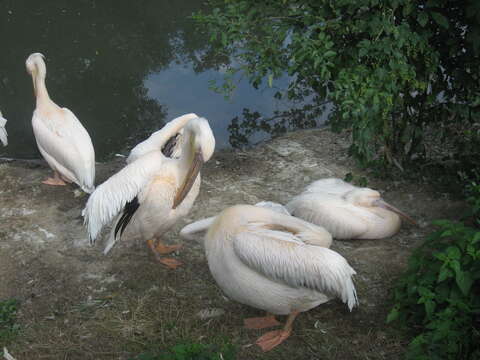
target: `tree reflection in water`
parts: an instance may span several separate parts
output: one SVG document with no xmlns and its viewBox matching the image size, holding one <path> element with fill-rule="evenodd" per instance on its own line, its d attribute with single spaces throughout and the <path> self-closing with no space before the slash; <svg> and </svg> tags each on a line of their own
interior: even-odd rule
<svg viewBox="0 0 480 360">
<path fill-rule="evenodd" d="M 228 128 L 230 134 L 229 141 L 232 147 L 236 148 L 240 148 L 257 143 L 254 139 L 261 132 L 265 133 L 272 137 L 280 135 L 292 130 L 314 128 L 323 125 L 331 107 L 327 102 L 320 104 L 308 104 L 298 108 L 294 108 L 282 111 L 275 111 L 272 116 L 264 117 L 259 112 L 244 108 L 242 114 L 242 118 L 237 117 L 233 118 Z"/>
</svg>

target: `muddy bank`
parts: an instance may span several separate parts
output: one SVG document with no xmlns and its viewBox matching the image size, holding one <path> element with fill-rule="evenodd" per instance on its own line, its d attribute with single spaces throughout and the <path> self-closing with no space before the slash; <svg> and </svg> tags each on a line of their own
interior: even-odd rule
<svg viewBox="0 0 480 360">
<path fill-rule="evenodd" d="M 347 156 L 347 143 L 344 138 L 323 129 L 292 133 L 245 151 L 228 151 L 216 153 L 203 169 L 201 193 L 188 217 L 165 236 L 166 242 L 184 244 L 177 257 L 186 264 L 177 271 L 168 270 L 157 263 L 144 244 L 116 246 L 108 256 L 102 256 L 103 241 L 90 248 L 81 215 L 87 196 L 74 197 L 75 186 L 49 187 L 40 183 L 50 172 L 46 164 L 16 161 L 0 163 L 0 299 L 17 298 L 21 303 L 19 321 L 23 330 L 8 350 L 18 359 L 126 359 L 149 349 L 165 348 L 181 341 L 216 342 L 230 341 L 239 348 L 239 359 L 314 359 L 326 357 L 352 359 L 393 359 L 401 357 L 405 340 L 395 329 L 385 325 L 390 290 L 394 280 L 405 266 L 408 254 L 430 230 L 429 221 L 439 218 L 455 218 L 463 207 L 462 203 L 449 198 L 447 194 L 434 193 L 426 183 L 376 180 L 361 172 Z M 245 330 L 241 326 L 243 317 L 259 316 L 259 311 L 230 301 L 222 296 L 209 273 L 203 251 L 199 244 L 184 241 L 178 237 L 178 230 L 188 222 L 215 214 L 227 206 L 240 203 L 253 204 L 264 199 L 284 203 L 314 180 L 327 177 L 344 177 L 347 172 L 368 176 L 368 186 L 380 190 L 387 201 L 404 210 L 422 224 L 421 228 L 406 226 L 391 239 L 377 240 L 335 241 L 332 248 L 342 254 L 357 271 L 356 284 L 361 306 L 350 314 L 341 302 L 330 302 L 300 316 L 296 322 L 293 336 L 275 350 L 264 355 L 252 344 L 262 331 Z M 97 165 L 97 183 L 101 182 L 123 166 L 123 159 Z M 219 316 L 202 320 L 198 313 L 206 309 L 216 309 Z"/>
</svg>

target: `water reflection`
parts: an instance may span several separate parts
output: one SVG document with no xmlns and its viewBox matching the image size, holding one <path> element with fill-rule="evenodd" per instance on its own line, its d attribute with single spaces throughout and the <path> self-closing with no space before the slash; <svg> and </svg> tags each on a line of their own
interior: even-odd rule
<svg viewBox="0 0 480 360">
<path fill-rule="evenodd" d="M 217 94 L 208 89 L 209 79 L 221 80 L 223 65 L 229 60 L 218 56 L 207 40 L 188 18 L 191 13 L 199 10 L 202 5 L 196 0 L 169 1 L 151 0 L 100 0 L 54 1 L 0 0 L 0 41 L 3 50 L 0 59 L 0 108 L 8 120 L 9 146 L 0 150 L 0 155 L 26 158 L 39 157 L 31 127 L 31 119 L 34 103 L 31 80 L 25 70 L 24 61 L 31 52 L 43 52 L 47 58 L 47 87 L 52 98 L 57 104 L 67 107 L 74 112 L 90 133 L 98 158 L 102 160 L 113 153 L 125 150 L 152 131 L 162 126 L 165 121 L 184 113 L 195 112 L 210 119 L 219 147 L 242 144 L 256 134 L 278 133 L 278 126 L 265 127 L 260 116 L 252 115 L 256 112 L 270 116 L 279 112 L 287 114 L 291 104 L 274 99 L 275 89 L 254 90 L 247 82 L 240 82 L 231 101 L 225 101 L 222 95 Z M 301 121 L 297 115 L 297 120 L 291 120 L 285 128 L 313 125 L 313 119 Z M 287 78 L 275 82 L 280 87 L 286 85 Z M 253 109 L 245 114 L 240 118 L 244 108 Z M 258 124 L 262 131 L 255 133 Z"/>
<path fill-rule="evenodd" d="M 271 116 L 264 116 L 259 112 L 244 108 L 242 112 L 242 117 L 235 117 L 228 126 L 228 130 L 230 134 L 229 141 L 232 147 L 239 148 L 262 141 L 265 137 L 276 136 L 283 134 L 290 130 L 314 128 L 323 124 L 331 110 L 331 104 L 327 103 L 321 105 L 307 104 L 299 108 L 292 108 L 281 111 L 275 110 Z"/>
</svg>

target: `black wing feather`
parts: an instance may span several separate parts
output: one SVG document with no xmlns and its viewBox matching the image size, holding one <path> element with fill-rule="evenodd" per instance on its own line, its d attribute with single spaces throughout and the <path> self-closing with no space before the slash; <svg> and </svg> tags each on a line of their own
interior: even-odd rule
<svg viewBox="0 0 480 360">
<path fill-rule="evenodd" d="M 136 211 L 139 207 L 140 205 L 138 201 L 138 197 L 137 196 L 129 202 L 127 202 L 124 208 L 122 215 L 116 225 L 114 235 L 115 239 L 117 236 L 117 234 L 120 230 L 120 236 L 122 235 L 126 227 L 130 221 Z"/>
</svg>

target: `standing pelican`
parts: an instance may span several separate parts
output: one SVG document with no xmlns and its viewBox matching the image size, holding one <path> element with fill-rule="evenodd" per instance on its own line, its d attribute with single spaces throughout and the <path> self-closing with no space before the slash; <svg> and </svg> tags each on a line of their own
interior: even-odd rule
<svg viewBox="0 0 480 360">
<path fill-rule="evenodd" d="M 95 158 L 94 149 L 89 134 L 76 117 L 69 109 L 60 107 L 50 99 L 45 83 L 46 67 L 43 54 L 35 53 L 29 56 L 26 61 L 27 72 L 32 76 L 34 93 L 36 97 L 36 107 L 32 119 L 33 132 L 40 152 L 55 173 L 53 177 L 42 182 L 49 185 L 66 185 L 65 181 L 74 182 L 82 188 L 85 192 L 90 193 L 94 190 L 95 166 Z"/>
<path fill-rule="evenodd" d="M 316 181 L 307 187 L 303 193 L 293 198 L 286 206 L 292 215 L 321 226 L 328 230 L 335 239 L 379 239 L 389 237 L 398 232 L 401 224 L 398 214 L 412 223 L 417 224 L 411 218 L 396 208 L 382 200 L 379 192 L 368 188 L 360 188 L 347 183 L 340 179 L 332 178 Z"/>
<path fill-rule="evenodd" d="M 203 164 L 211 158 L 215 145 L 215 140 L 207 120 L 189 114 L 182 130 L 172 124 L 181 125 L 184 120 L 177 117 L 164 133 L 164 139 L 168 144 L 172 136 L 182 131 L 180 158 L 170 158 L 163 154 L 166 145 L 158 141 L 156 150 L 145 145 L 144 150 L 136 152 L 138 156 L 125 167 L 98 187 L 90 197 L 83 212 L 92 244 L 95 241 L 102 227 L 123 209 L 122 213 L 117 217 L 104 252 L 108 252 L 119 239 L 124 238 L 145 240 L 160 262 L 171 268 L 177 268 L 181 263 L 171 258 L 161 258 L 158 254 L 167 254 L 177 250 L 179 246 L 166 246 L 160 240 L 160 236 L 172 227 L 178 220 L 189 212 L 199 192 L 200 182 L 200 171 Z"/>
<path fill-rule="evenodd" d="M 7 121 L 3 116 L 1 110 L 0 112 L 0 141 L 2 142 L 3 146 L 7 146 L 8 145 L 8 141 L 7 136 L 8 136 L 7 132 L 5 128 Z"/>
<path fill-rule="evenodd" d="M 214 279 L 227 296 L 241 303 L 267 311 L 266 317 L 245 319 L 244 323 L 247 328 L 259 329 L 279 325 L 273 315 L 288 315 L 286 323 L 282 330 L 270 331 L 259 338 L 256 343 L 266 352 L 281 343 L 291 334 L 293 321 L 299 313 L 307 311 L 337 296 L 351 309 L 358 303 L 352 277 L 356 273 L 342 256 L 328 248 L 332 241 L 332 237 L 325 229 L 296 218 L 262 207 L 246 205 L 236 205 L 221 212 L 209 227 L 204 242 L 208 264 Z"/>
</svg>

